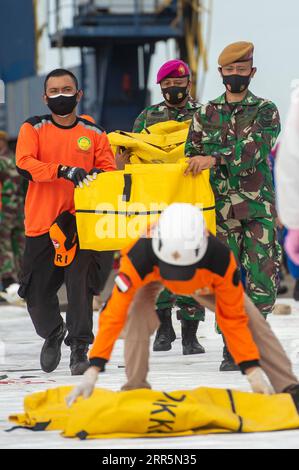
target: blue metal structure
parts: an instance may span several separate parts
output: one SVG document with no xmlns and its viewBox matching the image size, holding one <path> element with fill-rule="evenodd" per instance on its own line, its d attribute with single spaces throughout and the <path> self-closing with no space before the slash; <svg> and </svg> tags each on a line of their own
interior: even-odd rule
<svg viewBox="0 0 299 470">
<path fill-rule="evenodd" d="M 180 57 L 190 64 L 195 86 L 199 55 L 205 63 L 205 50 L 201 35 L 201 11 L 209 11 L 201 6 L 204 0 L 48 0 L 48 14 L 44 23 L 38 24 L 35 17 L 38 13 L 37 2 L 46 0 L 1 0 L 0 57 L 0 79 L 4 80 L 6 87 L 6 104 L 0 104 L 0 128 L 6 128 L 13 139 L 17 137 L 20 124 L 31 115 L 43 113 L 48 111 L 40 98 L 44 77 L 36 75 L 36 38 L 40 37 L 41 31 L 47 26 L 52 47 L 60 48 L 71 47 L 79 47 L 81 51 L 81 66 L 75 69 L 84 92 L 84 96 L 80 112 L 91 115 L 109 131 L 119 129 L 130 130 L 137 115 L 149 102 L 148 80 L 150 63 L 157 42 L 173 38 L 176 42 Z M 61 50 L 60 58 L 63 64 L 63 54 Z"/>
<path fill-rule="evenodd" d="M 1 0 L 0 5 L 0 16 L 1 20 L 0 37 L 0 78 L 6 83 L 34 75 L 36 71 L 35 64 L 35 34 L 34 11 L 34 6 L 32 0 Z"/>
<path fill-rule="evenodd" d="M 143 0 L 124 0 L 114 1 L 88 0 L 81 2 L 77 0 L 75 14 L 72 27 L 58 30 L 50 35 L 52 47 L 80 47 L 82 52 L 82 84 L 86 94 L 83 104 L 83 113 L 90 114 L 109 131 L 118 128 L 130 130 L 134 120 L 140 111 L 144 108 L 148 101 L 147 81 L 151 56 L 157 41 L 175 38 L 180 46 L 184 41 L 184 20 L 182 16 L 178 17 L 179 0 L 155 0 L 149 1 Z M 59 24 L 58 19 L 54 24 Z"/>
<path fill-rule="evenodd" d="M 59 45 L 61 38 L 65 47 L 97 47 L 101 44 L 108 43 L 108 44 L 115 43 L 121 44 L 136 43 L 140 44 L 151 43 L 161 40 L 166 40 L 170 38 L 180 38 L 184 31 L 182 19 L 175 25 L 172 24 L 177 15 L 177 0 L 171 0 L 167 6 L 161 10 L 157 8 L 165 2 L 157 1 L 152 3 L 154 10 L 152 13 L 146 12 L 145 6 L 146 2 L 135 0 L 131 2 L 118 0 L 119 4 L 110 2 L 106 2 L 108 8 L 100 8 L 100 3 L 93 0 L 89 0 L 87 4 L 80 6 L 80 1 L 75 2 L 77 7 L 77 13 L 74 19 L 73 27 L 59 31 L 51 36 L 52 45 Z M 116 10 L 123 9 L 124 13 L 116 13 Z M 112 10 L 109 7 L 109 3 L 115 6 Z M 124 6 L 127 2 L 127 13 Z M 130 6 L 132 11 L 129 14 Z"/>
<path fill-rule="evenodd" d="M 1 90 L 0 95 L 0 129 L 7 129 L 7 107 L 4 102 L 6 93 L 3 92 L 2 87 L 5 88 L 12 82 L 23 79 L 36 74 L 35 51 L 35 38 L 34 5 L 32 0 L 0 0 L 0 17 L 1 21 L 0 34 L 0 84 Z"/>
</svg>

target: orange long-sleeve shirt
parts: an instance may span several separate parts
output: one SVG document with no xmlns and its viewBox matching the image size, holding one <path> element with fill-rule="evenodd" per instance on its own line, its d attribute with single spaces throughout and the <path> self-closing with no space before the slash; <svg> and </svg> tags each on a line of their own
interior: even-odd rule
<svg viewBox="0 0 299 470">
<path fill-rule="evenodd" d="M 17 142 L 16 159 L 17 169 L 21 175 L 30 180 L 25 205 L 25 231 L 27 236 L 35 237 L 48 232 L 50 227 L 59 214 L 66 210 L 74 212 L 74 187 L 73 183 L 57 176 L 59 166 L 63 165 L 83 168 L 88 172 L 95 167 L 107 171 L 116 170 L 115 161 L 106 133 L 97 126 L 89 121 L 78 117 L 73 126 L 63 127 L 54 122 L 51 115 L 32 117 L 22 125 Z"/>
<path fill-rule="evenodd" d="M 110 358 L 114 344 L 125 324 L 129 307 L 137 290 L 145 284 L 155 281 L 159 281 L 167 288 L 175 294 L 188 295 L 195 293 L 198 289 L 208 288 L 210 293 L 214 293 L 216 298 L 216 319 L 227 342 L 228 347 L 236 363 L 244 366 L 255 365 L 260 357 L 259 352 L 248 327 L 248 319 L 244 305 L 244 292 L 240 279 L 238 268 L 232 252 L 214 236 L 210 235 L 207 252 L 204 257 L 197 265 L 193 278 L 187 281 L 180 280 L 180 266 L 177 267 L 177 280 L 168 280 L 162 277 L 159 267 L 159 261 L 152 249 L 151 238 L 141 238 L 132 246 L 123 252 L 120 267 L 120 273 L 110 299 L 100 315 L 99 322 L 99 330 L 89 355 L 91 364 L 101 368 Z M 128 289 L 124 293 L 118 286 L 123 284 Z"/>
</svg>

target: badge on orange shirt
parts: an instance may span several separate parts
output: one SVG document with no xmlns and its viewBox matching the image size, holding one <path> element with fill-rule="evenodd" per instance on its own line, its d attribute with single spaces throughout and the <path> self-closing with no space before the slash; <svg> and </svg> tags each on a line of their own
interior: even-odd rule
<svg viewBox="0 0 299 470">
<path fill-rule="evenodd" d="M 88 151 L 91 147 L 91 141 L 88 137 L 84 136 L 83 136 L 78 139 L 78 146 L 81 150 L 86 151 Z"/>
</svg>

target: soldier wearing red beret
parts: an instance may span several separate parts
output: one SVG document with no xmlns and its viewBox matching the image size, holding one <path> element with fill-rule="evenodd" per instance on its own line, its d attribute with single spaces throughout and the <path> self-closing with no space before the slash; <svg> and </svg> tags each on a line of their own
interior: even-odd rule
<svg viewBox="0 0 299 470">
<path fill-rule="evenodd" d="M 162 122 L 173 120 L 180 122 L 191 120 L 194 114 L 199 108 L 200 104 L 192 98 L 190 94 L 191 86 L 191 74 L 189 66 L 184 61 L 177 59 L 165 62 L 158 71 L 156 83 L 160 85 L 161 90 L 164 100 L 157 104 L 145 108 L 137 118 L 133 127 L 133 132 L 139 133 L 149 126 Z M 205 317 L 204 308 L 196 302 L 193 298 L 185 296 L 176 296 L 172 294 L 166 288 L 160 295 L 157 302 L 157 311 L 160 319 L 161 325 L 157 333 L 154 344 L 154 351 L 166 351 L 171 349 L 171 344 L 176 338 L 171 319 L 172 308 L 175 304 L 179 309 L 177 313 L 178 317 L 181 321 L 182 329 L 182 342 L 183 354 L 199 354 L 205 352 L 204 348 L 200 345 L 197 339 L 196 334 L 199 325 L 199 321 L 203 321 Z M 121 155 L 117 156 L 119 166 L 119 156 L 123 163 L 129 163 L 129 159 L 130 155 L 128 151 L 124 151 Z"/>
</svg>

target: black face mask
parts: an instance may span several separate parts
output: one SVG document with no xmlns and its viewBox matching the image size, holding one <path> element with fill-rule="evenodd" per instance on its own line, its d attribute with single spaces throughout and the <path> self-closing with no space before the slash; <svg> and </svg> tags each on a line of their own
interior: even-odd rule
<svg viewBox="0 0 299 470">
<path fill-rule="evenodd" d="M 251 77 L 251 74 L 247 76 L 235 75 L 222 76 L 223 78 L 223 82 L 229 92 L 233 93 L 240 93 L 247 89 L 249 85 Z M 227 86 L 228 85 L 230 85 L 231 89 L 229 90 Z"/>
<path fill-rule="evenodd" d="M 51 111 L 55 114 L 62 117 L 71 114 L 77 105 L 77 97 L 78 93 L 74 94 L 76 95 L 70 96 L 66 96 L 61 94 L 57 96 L 53 97 L 47 97 L 48 99 L 48 106 Z"/>
<path fill-rule="evenodd" d="M 188 85 L 184 87 L 174 86 L 173 86 L 165 88 L 162 88 L 162 94 L 166 101 L 173 105 L 176 105 L 181 103 L 188 95 L 188 90 L 187 92 Z"/>
</svg>

